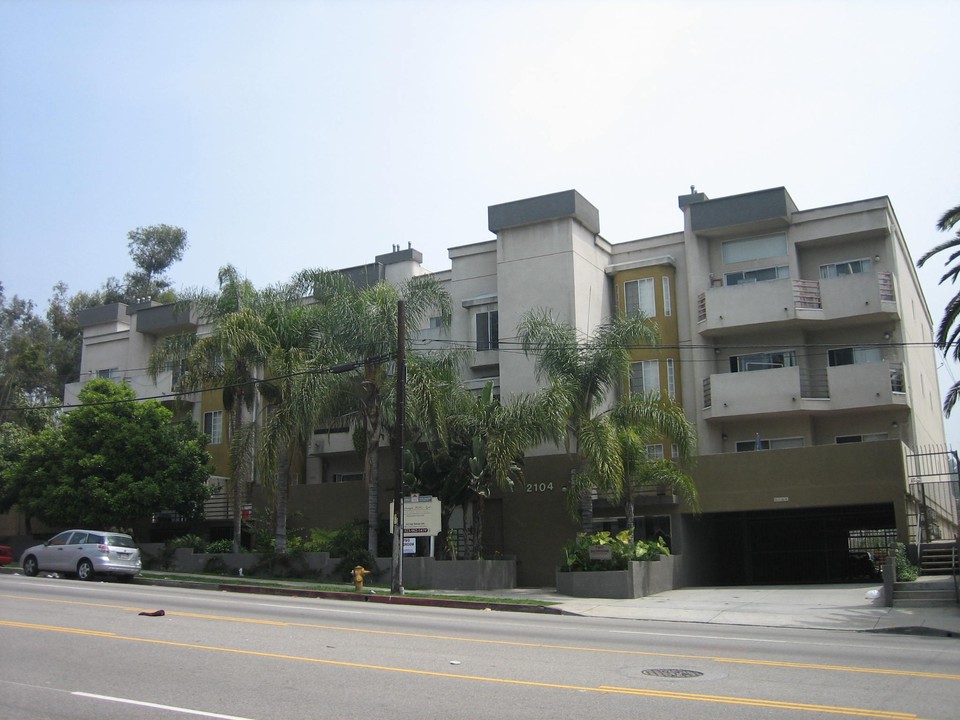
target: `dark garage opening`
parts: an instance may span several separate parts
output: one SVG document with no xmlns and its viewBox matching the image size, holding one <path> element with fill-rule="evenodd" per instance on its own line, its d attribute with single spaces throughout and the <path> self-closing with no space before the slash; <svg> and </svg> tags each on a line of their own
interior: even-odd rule
<svg viewBox="0 0 960 720">
<path fill-rule="evenodd" d="M 879 504 L 790 510 L 705 514 L 693 520 L 688 529 L 696 540 L 690 550 L 700 556 L 694 559 L 694 564 L 703 570 L 701 584 L 731 585 L 770 584 L 803 584 L 874 580 L 877 575 L 870 569 L 879 567 L 883 555 L 896 536 L 893 504 Z"/>
</svg>

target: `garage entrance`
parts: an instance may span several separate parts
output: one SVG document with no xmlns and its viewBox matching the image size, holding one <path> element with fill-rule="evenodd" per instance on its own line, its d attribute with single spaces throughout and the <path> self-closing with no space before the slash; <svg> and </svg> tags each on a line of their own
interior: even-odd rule
<svg viewBox="0 0 960 720">
<path fill-rule="evenodd" d="M 803 584 L 874 580 L 888 549 L 897 538 L 894 510 L 892 504 L 880 504 L 792 510 L 705 514 L 688 524 L 688 529 L 696 540 L 689 549 L 696 557 L 694 565 L 705 570 L 702 584 L 732 585 L 769 584 Z"/>
</svg>

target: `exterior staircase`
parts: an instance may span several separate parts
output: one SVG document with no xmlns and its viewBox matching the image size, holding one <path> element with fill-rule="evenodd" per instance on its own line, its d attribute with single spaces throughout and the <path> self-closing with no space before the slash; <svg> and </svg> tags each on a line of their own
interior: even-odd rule
<svg viewBox="0 0 960 720">
<path fill-rule="evenodd" d="M 951 540 L 921 544 L 919 548 L 920 576 L 915 582 L 895 582 L 893 588 L 893 607 L 956 607 L 960 600 L 960 587 L 957 576 L 957 563 L 958 559 L 957 544 Z"/>
<path fill-rule="evenodd" d="M 928 543 L 924 543 L 919 546 L 919 555 L 921 575 L 950 575 L 957 572 L 957 562 L 958 558 L 957 543 L 950 541 L 939 541 Z"/>
<path fill-rule="evenodd" d="M 923 576 L 915 582 L 894 582 L 893 597 L 893 607 L 901 608 L 936 607 L 955 607 L 958 603 L 956 590 L 952 576 L 941 576 L 933 577 Z"/>
</svg>

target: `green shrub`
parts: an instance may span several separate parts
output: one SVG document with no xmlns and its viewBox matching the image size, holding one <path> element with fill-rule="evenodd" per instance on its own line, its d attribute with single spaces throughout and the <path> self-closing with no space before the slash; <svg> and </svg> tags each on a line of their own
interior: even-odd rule
<svg viewBox="0 0 960 720">
<path fill-rule="evenodd" d="M 209 553 L 220 554 L 233 552 L 233 540 L 225 539 L 220 540 L 209 543 L 206 548 L 206 552 Z"/>
<path fill-rule="evenodd" d="M 633 541 L 631 530 L 624 530 L 613 536 L 609 531 L 602 531 L 591 534 L 580 533 L 563 548 L 565 564 L 560 569 L 564 571 L 584 571 L 623 570 L 627 568 L 627 563 L 636 560 L 655 560 L 664 555 L 669 555 L 669 550 L 662 540 L 656 541 Z M 609 547 L 611 551 L 611 560 L 595 560 L 590 558 L 590 549 L 593 545 Z"/>
<path fill-rule="evenodd" d="M 919 576 L 919 568 L 908 561 L 906 553 L 906 546 L 902 543 L 897 543 L 896 548 L 896 579 L 899 581 L 915 581 Z"/>
<path fill-rule="evenodd" d="M 172 549 L 190 548 L 197 553 L 202 553 L 206 551 L 206 543 L 203 539 L 196 535 L 187 534 L 170 540 L 166 545 Z"/>
</svg>

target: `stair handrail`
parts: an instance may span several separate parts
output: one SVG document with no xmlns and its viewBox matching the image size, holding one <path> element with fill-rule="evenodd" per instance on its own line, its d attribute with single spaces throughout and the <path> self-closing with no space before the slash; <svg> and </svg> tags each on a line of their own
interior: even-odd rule
<svg viewBox="0 0 960 720">
<path fill-rule="evenodd" d="M 958 545 L 960 545 L 960 537 L 951 549 L 951 570 L 954 582 L 955 596 L 957 603 L 960 604 L 960 567 L 958 567 Z"/>
</svg>

